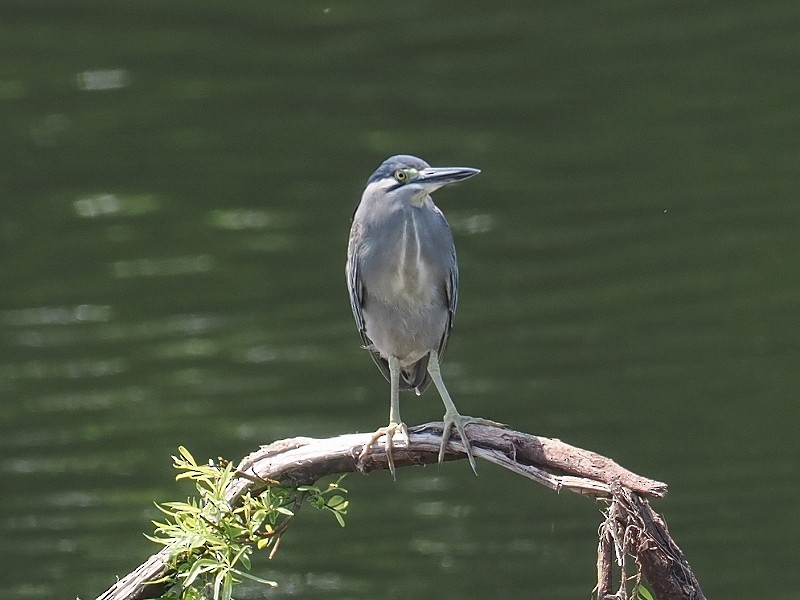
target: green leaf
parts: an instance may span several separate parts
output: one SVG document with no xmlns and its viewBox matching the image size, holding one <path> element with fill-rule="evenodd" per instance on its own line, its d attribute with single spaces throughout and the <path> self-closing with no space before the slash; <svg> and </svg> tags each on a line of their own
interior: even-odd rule
<svg viewBox="0 0 800 600">
<path fill-rule="evenodd" d="M 651 593 L 646 587 L 640 584 L 636 589 L 636 594 L 640 596 L 644 600 L 655 600 L 654 596 Z"/>
<path fill-rule="evenodd" d="M 220 571 L 215 578 L 214 582 L 213 593 L 213 600 L 220 600 L 221 587 L 222 587 L 221 577 L 225 576 L 224 572 Z"/>
<path fill-rule="evenodd" d="M 178 447 L 179 454 L 189 463 L 194 466 L 198 465 L 197 464 L 194 458 L 190 452 L 182 445 Z"/>
<path fill-rule="evenodd" d="M 272 538 L 260 538 L 256 543 L 258 549 L 261 550 L 270 545 Z"/>
<path fill-rule="evenodd" d="M 197 577 L 205 573 L 217 570 L 221 566 L 218 562 L 211 559 L 200 559 L 195 562 L 190 570 L 185 576 L 184 587 L 190 587 Z"/>
<path fill-rule="evenodd" d="M 264 579 L 251 574 L 246 572 L 238 571 L 240 570 L 235 570 L 236 573 L 241 576 L 246 578 L 271 587 L 278 587 L 278 583 L 274 581 Z"/>
<path fill-rule="evenodd" d="M 172 542 L 171 541 L 170 539 L 166 539 L 154 537 L 147 534 L 143 534 L 147 539 L 155 543 L 163 545 L 168 545 Z"/>
<path fill-rule="evenodd" d="M 250 521 L 255 525 L 254 529 L 258 529 L 261 525 L 266 520 L 267 516 L 267 510 L 262 508 L 255 510 L 250 519 Z"/>
<path fill-rule="evenodd" d="M 231 600 L 233 583 L 232 574 L 228 571 L 220 571 L 215 578 L 214 587 L 214 600 Z"/>
<path fill-rule="evenodd" d="M 231 565 L 235 565 L 238 562 L 243 558 L 247 559 L 246 554 L 250 546 L 244 545 L 241 549 L 236 555 L 233 560 L 229 561 Z"/>
<path fill-rule="evenodd" d="M 171 516 L 178 512 L 192 512 L 199 513 L 201 512 L 201 508 L 195 505 L 189 503 L 183 502 L 169 502 L 158 505 L 161 511 Z M 174 512 L 167 511 L 162 507 L 172 508 Z"/>
<path fill-rule="evenodd" d="M 332 508 L 337 506 L 344 502 L 346 502 L 345 498 L 342 496 L 337 494 L 328 499 L 327 504 L 328 506 Z"/>
<path fill-rule="evenodd" d="M 203 600 L 201 593 L 197 589 L 193 588 L 187 588 L 189 589 L 184 589 L 181 600 Z"/>
<path fill-rule="evenodd" d="M 333 512 L 334 516 L 341 527 L 345 527 L 345 522 L 344 518 L 340 512 L 336 511 Z"/>
</svg>

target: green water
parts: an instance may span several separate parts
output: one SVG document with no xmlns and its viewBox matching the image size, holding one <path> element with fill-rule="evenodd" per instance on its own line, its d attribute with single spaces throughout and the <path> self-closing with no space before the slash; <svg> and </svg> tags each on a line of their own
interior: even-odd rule
<svg viewBox="0 0 800 600">
<path fill-rule="evenodd" d="M 596 450 L 640 473 L 670 483 L 670 497 L 656 503 L 710 598 L 796 598 L 798 459 L 800 327 L 800 77 L 800 10 L 795 2 L 407 2 L 69 3 L 23 0 L 0 2 L 0 436 L 2 589 L 6 598 L 94 597 L 157 549 L 141 535 L 157 515 L 152 502 L 183 498 L 190 490 L 174 483 L 169 456 L 183 443 L 198 457 L 222 455 L 235 460 L 263 443 L 298 435 L 325 436 L 376 429 L 388 418 L 388 387 L 358 343 L 342 275 L 350 216 L 368 175 L 388 154 L 415 153 L 435 165 L 471 165 L 483 174 L 435 196 L 454 228 L 461 266 L 462 296 L 443 374 L 461 411 Z M 438 468 L 403 469 L 394 484 L 386 473 L 347 478 L 352 507 L 345 530 L 323 515 L 301 514 L 274 560 L 258 562 L 258 573 L 281 583 L 275 592 L 246 587 L 241 597 L 365 598 L 589 598 L 593 584 L 598 506 L 581 497 L 557 495 L 482 462 L 476 479 L 463 461 Z M 401 399 L 408 424 L 440 419 L 443 406 L 431 392 Z"/>
</svg>

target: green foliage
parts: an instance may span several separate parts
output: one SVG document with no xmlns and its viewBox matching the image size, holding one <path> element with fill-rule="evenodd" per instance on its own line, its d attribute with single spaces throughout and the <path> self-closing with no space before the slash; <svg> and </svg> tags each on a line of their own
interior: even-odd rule
<svg viewBox="0 0 800 600">
<path fill-rule="evenodd" d="M 656 600 L 652 592 L 640 582 L 633 590 L 633 599 L 640 598 L 643 600 Z"/>
<path fill-rule="evenodd" d="M 254 496 L 248 493 L 237 499 L 235 507 L 226 500 L 226 491 L 230 483 L 240 475 L 231 463 L 199 465 L 185 447 L 179 447 L 179 456 L 173 457 L 174 467 L 180 471 L 176 479 L 189 479 L 195 483 L 199 495 L 184 502 L 171 502 L 156 506 L 167 516 L 164 522 L 153 521 L 156 535 L 145 537 L 170 549 L 170 566 L 174 575 L 169 577 L 170 588 L 161 598 L 165 600 L 231 600 L 234 586 L 245 578 L 274 587 L 277 583 L 259 578 L 249 573 L 254 550 L 270 550 L 270 558 L 274 555 L 289 521 L 304 503 L 332 513 L 342 527 L 349 502 L 342 496 L 348 492 L 339 486 L 340 479 L 323 489 L 316 486 L 286 487 L 270 481 L 263 481 L 264 489 Z"/>
</svg>

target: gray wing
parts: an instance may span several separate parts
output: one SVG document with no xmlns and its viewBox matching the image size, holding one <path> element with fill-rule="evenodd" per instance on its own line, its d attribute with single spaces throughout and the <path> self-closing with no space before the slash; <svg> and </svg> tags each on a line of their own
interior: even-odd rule
<svg viewBox="0 0 800 600">
<path fill-rule="evenodd" d="M 448 308 L 448 321 L 440 343 L 438 352 L 441 359 L 446 347 L 453 327 L 455 315 L 457 307 L 459 284 L 459 274 L 455 247 L 452 251 L 449 276 L 446 282 L 446 296 Z"/>
<path fill-rule="evenodd" d="M 360 267 L 357 249 L 361 235 L 359 224 L 354 224 L 351 231 L 348 247 L 348 253 L 346 267 L 346 275 L 351 308 L 362 342 L 363 347 L 369 351 L 373 360 L 387 381 L 390 381 L 390 373 L 388 363 L 374 347 L 372 340 L 367 335 L 363 312 L 365 293 L 360 273 Z M 403 387 L 403 382 L 401 377 L 401 390 Z"/>
<path fill-rule="evenodd" d="M 372 345 L 371 340 L 366 336 L 364 319 L 362 311 L 364 292 L 360 274 L 358 253 L 357 248 L 361 234 L 360 227 L 355 223 L 351 230 L 349 241 L 346 268 L 346 275 L 351 309 L 358 329 L 366 348 Z"/>
</svg>

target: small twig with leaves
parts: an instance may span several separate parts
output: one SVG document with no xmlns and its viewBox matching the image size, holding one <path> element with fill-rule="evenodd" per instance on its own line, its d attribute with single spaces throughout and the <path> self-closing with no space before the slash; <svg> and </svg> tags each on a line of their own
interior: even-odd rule
<svg viewBox="0 0 800 600">
<path fill-rule="evenodd" d="M 251 556 L 255 550 L 270 549 L 270 558 L 274 555 L 290 520 L 304 503 L 332 513 L 342 527 L 349 502 L 341 495 L 346 492 L 339 484 L 341 478 L 324 489 L 314 486 L 287 487 L 270 480 L 259 480 L 264 486 L 258 495 L 245 494 L 239 498 L 236 507 L 226 497 L 232 480 L 242 475 L 227 461 L 200 465 L 185 447 L 180 447 L 178 456 L 173 457 L 174 465 L 180 472 L 175 479 L 189 479 L 195 483 L 199 495 L 184 502 L 171 502 L 156 506 L 167 518 L 162 522 L 154 521 L 155 535 L 147 538 L 166 547 L 169 554 L 168 564 L 170 575 L 152 583 L 166 584 L 167 590 L 161 598 L 173 600 L 198 600 L 206 598 L 217 600 L 231 600 L 234 586 L 245 578 L 274 587 L 277 583 L 260 578 L 248 572 L 251 568 Z"/>
</svg>

